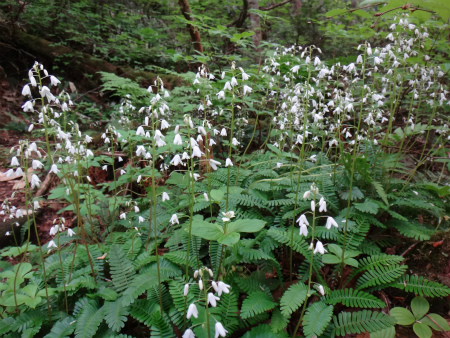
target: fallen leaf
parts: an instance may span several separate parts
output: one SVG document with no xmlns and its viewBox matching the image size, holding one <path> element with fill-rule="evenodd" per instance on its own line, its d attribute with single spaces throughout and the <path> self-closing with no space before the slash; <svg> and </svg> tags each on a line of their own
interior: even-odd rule
<svg viewBox="0 0 450 338">
<path fill-rule="evenodd" d="M 443 240 L 435 242 L 432 243 L 433 247 L 435 247 L 435 248 L 443 244 Z"/>
</svg>

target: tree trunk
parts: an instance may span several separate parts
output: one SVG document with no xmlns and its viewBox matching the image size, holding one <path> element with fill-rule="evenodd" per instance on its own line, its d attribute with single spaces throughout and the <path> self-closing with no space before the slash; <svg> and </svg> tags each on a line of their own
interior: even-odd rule
<svg viewBox="0 0 450 338">
<path fill-rule="evenodd" d="M 200 53 L 203 53 L 203 48 L 201 42 L 200 35 L 197 28 L 190 24 L 186 25 L 190 34 L 194 49 L 195 50 Z M 191 16 L 191 11 L 188 3 L 187 0 L 178 0 L 181 12 L 185 18 L 185 19 L 193 22 L 194 20 Z"/>
<path fill-rule="evenodd" d="M 253 42 L 256 48 L 258 49 L 262 39 L 262 33 L 259 15 L 250 12 L 250 16 L 249 14 L 251 24 L 251 28 L 254 33 L 255 33 L 252 37 Z M 248 0 L 248 6 L 250 10 L 254 9 L 256 10 L 260 10 L 258 0 Z"/>
</svg>

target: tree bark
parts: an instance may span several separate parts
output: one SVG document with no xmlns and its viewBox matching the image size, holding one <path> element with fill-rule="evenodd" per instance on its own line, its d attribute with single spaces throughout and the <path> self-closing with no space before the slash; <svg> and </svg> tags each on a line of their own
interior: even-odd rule
<svg viewBox="0 0 450 338">
<path fill-rule="evenodd" d="M 258 15 L 254 13 L 250 12 L 249 18 L 250 17 L 251 28 L 254 33 L 255 33 L 252 37 L 253 42 L 256 48 L 258 49 L 262 39 L 262 33 L 259 14 Z M 260 10 L 258 0 L 248 0 L 248 6 L 251 11 L 251 9 Z"/>
<path fill-rule="evenodd" d="M 200 35 L 197 28 L 190 24 L 186 24 L 189 32 L 194 49 L 195 50 L 200 53 L 203 53 L 203 48 L 201 42 Z M 188 3 L 187 0 L 178 0 L 181 12 L 185 18 L 185 19 L 193 22 L 194 20 L 191 15 L 191 11 Z"/>
</svg>

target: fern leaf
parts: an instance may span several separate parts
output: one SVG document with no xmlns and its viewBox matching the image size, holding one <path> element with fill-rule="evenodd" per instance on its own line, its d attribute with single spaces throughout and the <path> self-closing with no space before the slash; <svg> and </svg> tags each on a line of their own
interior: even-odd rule
<svg viewBox="0 0 450 338">
<path fill-rule="evenodd" d="M 265 312 L 274 308 L 276 304 L 266 293 L 259 291 L 250 294 L 243 302 L 240 314 L 241 318 L 246 319 Z"/>
<path fill-rule="evenodd" d="M 99 309 L 98 308 L 97 304 L 92 302 L 88 302 L 84 307 L 77 319 L 75 334 L 75 338 L 89 338 L 93 337 L 104 318 L 104 312 L 103 308 Z"/>
<path fill-rule="evenodd" d="M 391 266 L 378 266 L 374 269 L 366 272 L 358 279 L 357 284 L 357 290 L 359 290 L 372 286 L 380 285 L 384 285 L 389 283 L 393 281 L 402 275 L 406 271 L 407 267 L 406 265 L 393 265 Z"/>
<path fill-rule="evenodd" d="M 152 317 L 151 336 L 153 338 L 171 338 L 175 337 L 175 335 L 171 327 L 169 318 L 168 318 L 164 312 L 162 318 L 160 311 L 155 311 Z"/>
<path fill-rule="evenodd" d="M 50 331 L 44 338 L 64 338 L 68 337 L 72 334 L 75 329 L 75 325 L 70 325 L 70 323 L 74 321 L 74 317 L 70 316 L 56 322 L 53 326 Z"/>
<path fill-rule="evenodd" d="M 15 318 L 15 322 L 11 325 L 11 329 L 12 331 L 25 332 L 27 329 L 35 327 L 39 327 L 39 329 L 43 322 L 45 317 L 44 316 L 40 311 L 36 310 L 32 310 L 30 311 L 21 313 L 21 315 L 20 316 Z"/>
<path fill-rule="evenodd" d="M 152 287 L 158 284 L 158 276 L 153 271 L 151 272 L 139 275 L 135 278 L 131 284 L 125 291 L 123 294 L 123 305 L 126 306 L 134 302 L 135 299 L 144 292 Z"/>
<path fill-rule="evenodd" d="M 145 325 L 150 328 L 152 324 L 152 316 L 155 311 L 159 310 L 159 306 L 155 303 L 146 299 L 137 299 L 130 307 L 130 314 L 132 317 Z"/>
<path fill-rule="evenodd" d="M 410 292 L 423 296 L 432 297 L 445 297 L 450 295 L 450 288 L 446 286 L 436 282 L 430 281 L 426 279 L 421 276 L 413 275 L 403 275 L 393 283 L 390 286 Z"/>
<path fill-rule="evenodd" d="M 273 333 L 277 333 L 284 330 L 287 326 L 289 322 L 289 319 L 282 315 L 282 314 L 280 310 L 281 309 L 275 308 L 272 315 L 270 325 Z"/>
<path fill-rule="evenodd" d="M 311 338 L 320 336 L 323 332 L 331 320 L 333 312 L 333 306 L 329 305 L 328 307 L 324 302 L 316 302 L 308 307 L 306 311 L 305 315 L 303 319 L 303 328 L 306 338 Z"/>
<path fill-rule="evenodd" d="M 122 304 L 122 299 L 120 298 L 113 302 L 106 302 L 103 307 L 105 312 L 105 319 L 108 327 L 114 331 L 119 332 L 125 325 L 126 320 L 127 322 L 127 317 L 129 313 L 128 308 Z"/>
<path fill-rule="evenodd" d="M 113 244 L 110 249 L 110 253 L 109 257 L 110 259 L 111 275 L 114 287 L 118 293 L 128 288 L 132 281 L 135 273 L 131 260 L 127 259 L 120 246 L 116 244 Z"/>
<path fill-rule="evenodd" d="M 366 332 L 364 331 L 373 332 L 378 331 L 395 325 L 395 319 L 380 312 L 373 312 L 369 310 L 363 310 L 351 313 L 349 312 L 341 312 L 338 316 L 334 316 L 333 319 L 334 327 L 332 333 L 332 337 L 336 336 L 343 336 L 347 334 Z"/>
<path fill-rule="evenodd" d="M 244 335 L 243 334 L 242 338 L 288 338 L 289 336 L 286 332 L 282 331 L 275 333 L 271 330 L 271 326 L 268 324 L 260 324 L 252 329 Z"/>
<path fill-rule="evenodd" d="M 293 285 L 286 291 L 284 293 L 280 301 L 281 308 L 281 312 L 284 316 L 288 317 L 300 307 L 303 303 L 305 301 L 308 290 L 308 287 L 304 284 L 299 283 Z"/>
<path fill-rule="evenodd" d="M 375 190 L 386 205 L 388 206 L 389 204 L 387 197 L 387 196 L 383 187 L 380 183 L 376 181 L 372 181 L 372 184 L 375 189 Z"/>
<path fill-rule="evenodd" d="M 434 229 L 428 228 L 419 223 L 415 221 L 403 221 L 395 220 L 395 222 L 389 222 L 389 226 L 396 228 L 401 234 L 407 237 L 422 241 L 430 239 L 431 235 L 435 232 Z"/>
<path fill-rule="evenodd" d="M 370 294 L 363 291 L 356 291 L 352 289 L 345 289 L 341 290 L 335 290 L 320 299 L 325 303 L 334 305 L 340 303 L 344 305 L 349 307 L 372 308 L 381 308 L 385 307 L 385 303 L 374 296 Z"/>
</svg>

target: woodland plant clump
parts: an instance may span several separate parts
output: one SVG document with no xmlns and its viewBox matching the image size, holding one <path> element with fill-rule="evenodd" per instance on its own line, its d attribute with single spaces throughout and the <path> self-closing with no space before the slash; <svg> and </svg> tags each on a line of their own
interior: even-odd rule
<svg viewBox="0 0 450 338">
<path fill-rule="evenodd" d="M 111 74 L 104 75 L 105 87 L 124 97 L 114 117 L 100 134 L 100 150 L 93 147 L 93 137 L 76 122 L 67 120 L 67 112 L 74 107 L 70 95 L 60 90 L 60 82 L 36 62 L 22 93 L 27 99 L 22 108 L 37 115 L 29 131 L 44 137 L 45 141 L 21 142 L 15 149 L 7 175 L 20 175 L 34 169 L 30 179 L 25 175 L 25 214 L 29 218 L 16 238 L 17 247 L 4 249 L 2 255 L 14 257 L 18 264 L 1 263 L 0 334 L 15 338 L 17 331 L 26 336 L 131 337 L 295 337 L 300 332 L 307 337 L 332 337 L 369 331 L 371 337 L 394 337 L 398 317 L 380 310 L 386 307 L 378 291 L 392 288 L 429 298 L 450 296 L 450 287 L 407 272 L 404 256 L 384 253 L 400 237 L 423 241 L 448 225 L 446 172 L 448 144 L 448 74 L 431 56 L 428 31 L 402 15 L 376 48 L 367 42 L 358 46 L 356 60 L 345 65 L 321 59 L 322 51 L 316 46 L 275 49 L 260 68 L 243 69 L 233 62 L 229 68 L 215 72 L 202 65 L 196 74 L 183 75 L 190 85 L 168 91 L 159 78 L 147 90 Z M 31 211 L 40 206 L 32 191 L 42 183 L 38 170 L 60 180 L 47 198 L 64 202 L 76 218 L 73 227 L 68 229 L 64 218 L 57 218 L 49 233 L 53 239 L 44 245 L 31 243 L 31 233 L 39 228 Z M 422 167 L 439 161 L 443 168 L 434 180 L 421 180 Z M 14 219 L 23 212 L 4 204 L 2 214 Z M 112 177 L 99 183 L 92 174 L 92 167 Z M 411 152 L 416 154 L 415 166 L 407 169 L 405 160 Z M 418 221 L 426 213 L 428 222 Z"/>
</svg>

